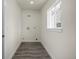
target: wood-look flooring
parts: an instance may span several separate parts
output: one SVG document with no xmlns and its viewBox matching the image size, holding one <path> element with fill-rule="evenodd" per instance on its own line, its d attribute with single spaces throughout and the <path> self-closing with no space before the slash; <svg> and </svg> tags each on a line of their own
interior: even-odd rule
<svg viewBox="0 0 79 59">
<path fill-rule="evenodd" d="M 21 43 L 21 44 L 14 55 L 12 59 L 51 59 L 47 52 L 40 42 L 25 42 Z"/>
</svg>

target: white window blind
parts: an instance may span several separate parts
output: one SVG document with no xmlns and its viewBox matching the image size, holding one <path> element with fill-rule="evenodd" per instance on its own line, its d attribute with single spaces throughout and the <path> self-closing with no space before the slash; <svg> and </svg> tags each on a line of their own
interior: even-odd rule
<svg viewBox="0 0 79 59">
<path fill-rule="evenodd" d="M 58 2 L 58 4 L 57 2 L 55 6 L 51 6 L 47 11 L 47 28 L 50 29 L 61 29 L 61 1 Z"/>
</svg>

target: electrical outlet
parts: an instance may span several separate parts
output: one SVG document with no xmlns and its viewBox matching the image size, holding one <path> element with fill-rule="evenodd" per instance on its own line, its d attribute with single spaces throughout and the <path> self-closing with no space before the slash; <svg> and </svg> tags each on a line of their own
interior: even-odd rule
<svg viewBox="0 0 79 59">
<path fill-rule="evenodd" d="M 38 40 L 37 37 L 36 40 Z"/>
</svg>

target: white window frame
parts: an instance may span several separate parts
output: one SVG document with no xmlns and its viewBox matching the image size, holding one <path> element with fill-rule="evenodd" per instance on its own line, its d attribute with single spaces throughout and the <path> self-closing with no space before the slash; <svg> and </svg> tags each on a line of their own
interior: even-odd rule
<svg viewBox="0 0 79 59">
<path fill-rule="evenodd" d="M 62 29 L 61 16 L 61 0 L 59 0 L 55 2 L 56 3 L 52 5 L 47 11 L 47 29 L 51 29 L 58 30 Z M 61 27 L 56 27 L 59 26 Z M 58 24 L 60 25 L 57 25 Z"/>
</svg>

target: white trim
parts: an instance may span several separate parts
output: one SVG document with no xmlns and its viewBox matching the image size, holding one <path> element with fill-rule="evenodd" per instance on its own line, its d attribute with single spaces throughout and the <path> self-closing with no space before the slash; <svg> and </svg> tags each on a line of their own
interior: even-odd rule
<svg viewBox="0 0 79 59">
<path fill-rule="evenodd" d="M 53 55 L 51 51 L 43 40 L 41 40 L 41 43 L 48 53 L 51 58 L 51 59 L 55 59 L 55 55 L 54 54 Z"/>
<path fill-rule="evenodd" d="M 13 56 L 20 45 L 21 43 L 21 41 L 19 41 L 16 46 L 13 50 L 8 59 L 12 59 Z"/>
</svg>

